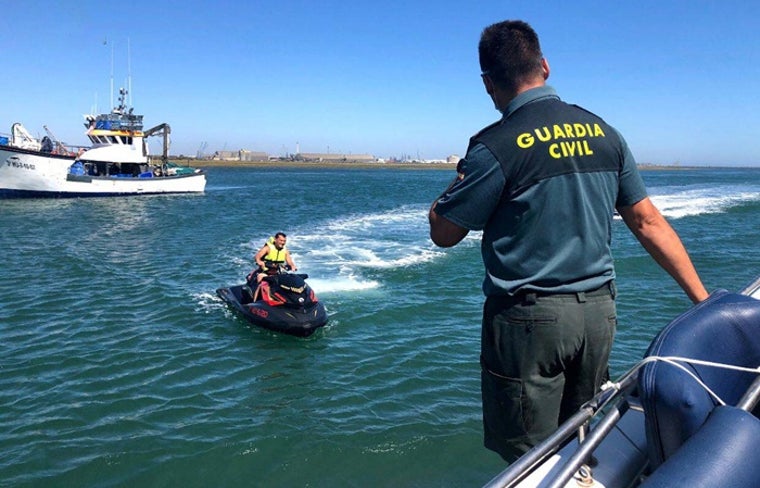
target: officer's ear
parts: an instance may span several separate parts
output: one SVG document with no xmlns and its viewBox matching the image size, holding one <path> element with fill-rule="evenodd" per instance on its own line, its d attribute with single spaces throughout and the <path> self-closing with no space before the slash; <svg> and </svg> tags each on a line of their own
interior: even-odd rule
<svg viewBox="0 0 760 488">
<path fill-rule="evenodd" d="M 483 83 L 487 93 L 489 96 L 493 96 L 494 89 L 494 85 L 492 80 L 488 74 L 484 72 L 481 76 Z"/>
<path fill-rule="evenodd" d="M 543 80 L 547 80 L 550 74 L 550 67 L 546 58 L 542 58 L 541 65 L 542 63 L 543 76 Z"/>
</svg>

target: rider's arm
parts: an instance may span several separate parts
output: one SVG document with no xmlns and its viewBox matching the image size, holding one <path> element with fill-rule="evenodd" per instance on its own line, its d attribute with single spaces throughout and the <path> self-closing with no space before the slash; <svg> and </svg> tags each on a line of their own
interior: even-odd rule
<svg viewBox="0 0 760 488">
<path fill-rule="evenodd" d="M 253 277 L 259 270 L 264 269 L 264 263 L 262 258 L 267 254 L 268 250 L 268 246 L 266 244 L 263 248 L 258 251 L 254 257 L 254 259 L 256 266 L 249 274 L 246 279 L 250 281 Z"/>
<path fill-rule="evenodd" d="M 292 271 L 297 271 L 297 268 L 291 256 L 289 251 L 286 250 L 286 254 L 285 258 L 286 262 L 290 267 Z"/>
<path fill-rule="evenodd" d="M 265 269 L 265 264 L 263 259 L 265 255 L 266 256 L 269 251 L 269 249 L 268 245 L 264 245 L 257 253 L 254 258 L 256 265 L 258 265 L 260 269 Z"/>
</svg>

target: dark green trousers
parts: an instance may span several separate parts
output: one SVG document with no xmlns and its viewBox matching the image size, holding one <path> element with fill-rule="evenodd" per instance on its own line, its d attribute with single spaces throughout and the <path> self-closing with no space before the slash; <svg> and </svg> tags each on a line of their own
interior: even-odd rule
<svg viewBox="0 0 760 488">
<path fill-rule="evenodd" d="M 565 420 L 571 416 L 598 391 L 608 375 L 608 361 L 616 326 L 615 288 L 613 282 L 589 292 L 549 295 L 528 293 L 513 297 L 487 297 L 484 307 L 481 347 L 481 382 L 485 447 L 497 452 L 510 463 L 547 437 Z"/>
</svg>

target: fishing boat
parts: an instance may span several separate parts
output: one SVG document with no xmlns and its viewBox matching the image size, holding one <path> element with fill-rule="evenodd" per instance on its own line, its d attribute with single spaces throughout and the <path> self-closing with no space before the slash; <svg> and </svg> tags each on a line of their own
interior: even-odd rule
<svg viewBox="0 0 760 488">
<path fill-rule="evenodd" d="M 642 360 L 616 382 L 611 383 L 547 438 L 491 480 L 486 487 L 575 487 L 731 487 L 752 488 L 760 486 L 760 341 L 760 277 L 739 292 L 717 291 L 672 321 L 655 336 Z"/>
<path fill-rule="evenodd" d="M 126 90 L 121 88 L 118 106 L 109 113 L 85 116 L 86 134 L 92 145 L 88 147 L 74 147 L 62 143 L 45 127 L 47 135 L 40 139 L 35 138 L 19 123 L 13 124 L 10 135 L 0 137 L 0 198 L 119 196 L 142 194 L 199 193 L 205 191 L 206 177 L 200 169 L 179 166 L 168 161 L 170 126 L 165 123 L 143 131 L 143 116 L 134 114 L 133 109 L 126 106 Z M 163 148 L 161 158 L 151 158 L 146 139 L 152 136 L 163 136 Z"/>
</svg>

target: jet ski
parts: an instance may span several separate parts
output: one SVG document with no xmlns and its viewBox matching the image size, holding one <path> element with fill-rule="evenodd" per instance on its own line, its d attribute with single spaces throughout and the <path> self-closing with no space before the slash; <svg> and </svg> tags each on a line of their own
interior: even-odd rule
<svg viewBox="0 0 760 488">
<path fill-rule="evenodd" d="M 290 273 L 283 269 L 273 274 L 266 276 L 257 284 L 254 277 L 246 283 L 216 290 L 217 295 L 252 324 L 274 331 L 300 337 L 309 337 L 319 328 L 325 326 L 328 320 L 325 307 L 317 298 L 313 291 L 305 281 L 308 277 L 308 274 Z"/>
</svg>

